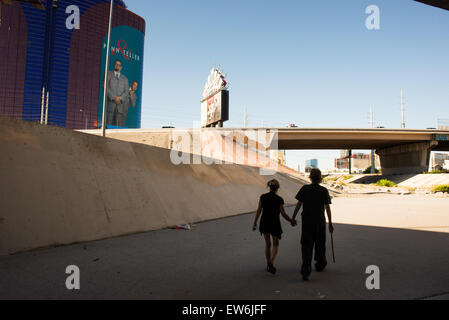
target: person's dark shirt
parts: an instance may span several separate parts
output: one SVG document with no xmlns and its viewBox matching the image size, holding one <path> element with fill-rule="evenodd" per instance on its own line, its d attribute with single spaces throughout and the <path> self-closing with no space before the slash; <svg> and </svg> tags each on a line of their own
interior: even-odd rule
<svg viewBox="0 0 449 320">
<path fill-rule="evenodd" d="M 275 219 L 279 217 L 280 213 L 280 205 L 284 205 L 284 201 L 282 197 L 278 196 L 275 192 L 270 192 L 266 194 L 263 194 L 260 198 L 263 210 L 263 214 L 264 218 L 269 219 Z"/>
<path fill-rule="evenodd" d="M 301 188 L 296 197 L 297 200 L 303 203 L 303 210 L 302 217 L 308 219 L 317 219 L 321 220 L 325 219 L 324 215 L 325 211 L 325 205 L 331 204 L 331 199 L 328 190 L 324 187 L 317 184 L 313 184 L 309 185 L 306 185 Z"/>
</svg>

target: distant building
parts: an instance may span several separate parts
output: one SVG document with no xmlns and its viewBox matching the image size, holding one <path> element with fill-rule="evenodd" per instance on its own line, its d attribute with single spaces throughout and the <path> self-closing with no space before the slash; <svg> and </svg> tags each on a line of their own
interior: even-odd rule
<svg viewBox="0 0 449 320">
<path fill-rule="evenodd" d="M 349 168 L 349 158 L 339 158 L 334 160 L 335 164 L 335 168 L 339 170 L 348 170 Z"/>
<path fill-rule="evenodd" d="M 350 150 L 341 150 L 340 153 L 340 158 L 345 158 L 349 157 L 350 152 L 348 151 Z"/>
<path fill-rule="evenodd" d="M 449 154 L 443 153 L 432 153 L 431 157 L 430 168 L 432 170 L 440 170 L 444 168 L 445 164 L 445 162 L 449 160 Z"/>
<path fill-rule="evenodd" d="M 334 160 L 335 168 L 339 170 L 349 170 L 349 164 L 351 159 L 351 166 L 352 170 L 362 172 L 371 167 L 371 154 L 359 153 L 352 154 L 350 159 L 348 150 L 344 150 L 340 152 L 340 158 Z M 380 167 L 380 159 L 378 155 L 375 155 L 375 167 L 378 168 Z"/>
<path fill-rule="evenodd" d="M 316 159 L 309 159 L 311 160 L 306 160 L 305 165 L 305 172 L 308 173 L 313 169 L 315 168 L 316 170 L 318 167 L 318 160 Z"/>
</svg>

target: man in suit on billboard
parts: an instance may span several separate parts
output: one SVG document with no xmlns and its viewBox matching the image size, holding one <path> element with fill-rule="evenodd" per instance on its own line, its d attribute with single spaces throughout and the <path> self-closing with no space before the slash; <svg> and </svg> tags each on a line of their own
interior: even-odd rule
<svg viewBox="0 0 449 320">
<path fill-rule="evenodd" d="M 129 82 L 126 76 L 121 73 L 122 69 L 122 64 L 120 60 L 116 60 L 114 64 L 114 71 L 110 71 L 108 74 L 107 85 L 107 95 L 108 99 L 107 112 L 107 125 L 120 126 L 119 122 L 125 113 L 125 110 L 129 105 L 128 101 L 129 97 Z"/>
</svg>

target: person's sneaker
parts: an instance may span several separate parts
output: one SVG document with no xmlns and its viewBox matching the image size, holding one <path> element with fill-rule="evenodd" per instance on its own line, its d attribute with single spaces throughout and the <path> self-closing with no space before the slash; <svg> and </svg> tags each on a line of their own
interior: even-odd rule
<svg viewBox="0 0 449 320">
<path fill-rule="evenodd" d="M 327 265 L 327 263 L 317 263 L 315 266 L 317 272 L 323 272 Z"/>
<path fill-rule="evenodd" d="M 301 273 L 303 276 L 303 278 L 307 278 L 306 282 L 308 279 L 308 278 L 312 272 L 312 270 L 310 269 L 312 269 L 310 265 L 309 266 L 305 266 L 303 265 L 301 269 Z"/>
<path fill-rule="evenodd" d="M 267 271 L 270 273 L 274 274 L 276 273 L 276 269 L 273 265 L 272 263 L 268 263 L 267 267 Z"/>
<path fill-rule="evenodd" d="M 303 280 L 304 281 L 309 281 L 309 277 L 305 275 L 302 276 Z"/>
</svg>

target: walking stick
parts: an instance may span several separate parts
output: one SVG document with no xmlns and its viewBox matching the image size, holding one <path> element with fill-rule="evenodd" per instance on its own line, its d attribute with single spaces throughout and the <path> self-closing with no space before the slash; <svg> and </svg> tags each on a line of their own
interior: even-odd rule
<svg viewBox="0 0 449 320">
<path fill-rule="evenodd" d="M 331 234 L 331 243 L 332 247 L 333 261 L 334 265 L 336 262 L 335 257 L 334 244 L 333 235 L 333 231 Z"/>
</svg>

